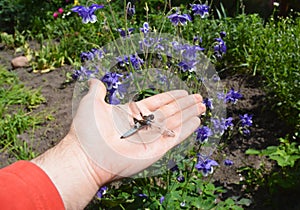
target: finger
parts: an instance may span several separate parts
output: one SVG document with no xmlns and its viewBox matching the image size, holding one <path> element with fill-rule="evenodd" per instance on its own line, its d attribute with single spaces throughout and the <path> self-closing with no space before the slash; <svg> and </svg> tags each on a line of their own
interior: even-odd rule
<svg viewBox="0 0 300 210">
<path fill-rule="evenodd" d="M 195 109 L 194 113 L 197 115 L 200 115 L 203 110 L 203 107 L 199 107 L 198 109 L 199 104 L 202 103 L 202 97 L 198 94 L 192 94 L 194 95 L 189 95 L 178 99 L 173 101 L 174 102 L 165 105 L 160 108 L 159 110 L 165 118 L 168 118 L 173 115 L 180 111 L 180 113 L 184 110 L 190 107 L 194 107 Z"/>
<path fill-rule="evenodd" d="M 154 111 L 160 108 L 160 107 L 172 102 L 173 101 L 180 98 L 184 97 L 188 95 L 188 92 L 184 90 L 175 90 L 171 91 L 155 95 L 138 102 L 136 103 L 143 105 L 141 106 L 145 106 L 148 110 L 153 111 Z"/>
<path fill-rule="evenodd" d="M 89 89 L 88 95 L 89 94 L 95 94 L 95 95 L 97 99 L 97 100 L 104 101 L 106 94 L 106 88 L 105 86 L 100 80 L 96 79 L 93 78 L 88 81 Z"/>
<path fill-rule="evenodd" d="M 189 107 L 188 107 L 180 112 L 178 112 L 167 119 L 166 120 L 166 127 L 171 130 L 173 130 L 178 127 L 182 125 L 182 123 L 187 121 L 202 114 L 206 111 L 206 109 L 205 105 L 201 102 L 200 102 L 196 104 Z"/>
</svg>

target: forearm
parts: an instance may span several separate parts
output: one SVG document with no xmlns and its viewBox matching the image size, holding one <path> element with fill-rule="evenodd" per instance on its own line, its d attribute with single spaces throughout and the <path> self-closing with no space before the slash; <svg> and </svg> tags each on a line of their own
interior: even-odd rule
<svg viewBox="0 0 300 210">
<path fill-rule="evenodd" d="M 43 169 L 50 178 L 56 187 L 60 194 L 64 203 L 66 209 L 82 209 L 88 204 L 95 194 L 101 184 L 99 177 L 95 175 L 95 171 L 91 166 L 87 157 L 82 150 L 78 142 L 74 136 L 68 134 L 59 144 L 54 147 L 50 149 L 40 156 L 32 160 L 32 162 L 39 166 L 42 170 Z"/>
</svg>

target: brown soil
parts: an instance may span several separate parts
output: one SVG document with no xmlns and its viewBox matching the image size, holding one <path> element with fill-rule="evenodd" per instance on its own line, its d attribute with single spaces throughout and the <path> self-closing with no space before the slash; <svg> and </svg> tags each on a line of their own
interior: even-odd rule
<svg viewBox="0 0 300 210">
<path fill-rule="evenodd" d="M 216 171 L 213 176 L 215 183 L 226 187 L 228 191 L 227 196 L 247 197 L 252 199 L 252 204 L 249 209 L 261 209 L 265 202 L 264 197 L 265 192 L 260 189 L 256 190 L 263 193 L 254 194 L 254 189 L 246 189 L 248 186 L 240 184 L 241 180 L 245 179 L 243 174 L 236 171 L 243 166 L 251 166 L 259 169 L 262 159 L 255 156 L 248 156 L 243 153 L 249 148 L 262 149 L 269 145 L 273 145 L 277 144 L 277 138 L 287 133 L 286 127 L 283 122 L 276 117 L 276 115 L 265 106 L 268 102 L 265 93 L 262 89 L 261 78 L 243 75 L 237 75 L 233 76 L 224 76 L 223 80 L 228 88 L 233 87 L 240 90 L 244 97 L 236 105 L 228 107 L 228 115 L 237 116 L 242 113 L 253 113 L 253 117 L 254 125 L 251 130 L 251 134 L 248 138 L 236 133 L 235 132 L 230 140 L 221 144 L 222 148 L 222 153 L 215 156 L 220 161 L 225 157 L 234 161 L 234 165 L 229 167 L 224 166 L 221 162 L 220 166 Z M 74 83 L 65 84 L 65 72 L 72 72 L 72 67 L 66 66 L 44 74 L 36 74 L 32 73 L 30 68 L 21 68 L 14 70 L 11 69 L 10 61 L 14 56 L 12 50 L 0 50 L 0 64 L 5 66 L 9 69 L 17 73 L 20 79 L 27 87 L 36 89 L 40 87 L 42 95 L 46 98 L 46 103 L 42 104 L 35 112 L 42 112 L 47 116 L 52 115 L 54 120 L 47 120 L 36 129 L 33 136 L 31 130 L 19 136 L 21 139 L 28 142 L 32 142 L 37 139 L 39 143 L 33 147 L 38 155 L 54 145 L 65 136 L 69 129 L 72 118 L 72 98 Z M 14 161 L 14 159 L 2 154 L 0 157 L 0 166 L 4 166 Z M 270 170 L 273 168 L 273 163 L 264 159 L 266 168 Z"/>
</svg>

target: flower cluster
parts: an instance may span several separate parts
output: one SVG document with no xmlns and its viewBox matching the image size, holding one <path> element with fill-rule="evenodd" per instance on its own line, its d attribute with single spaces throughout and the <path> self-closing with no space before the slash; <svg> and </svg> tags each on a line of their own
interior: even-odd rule
<svg viewBox="0 0 300 210">
<path fill-rule="evenodd" d="M 227 47 L 223 39 L 226 35 L 226 33 L 225 32 L 221 32 L 219 38 L 215 38 L 216 43 L 214 47 L 214 53 L 217 59 L 221 59 L 224 54 L 226 53 L 227 49 Z"/>
<path fill-rule="evenodd" d="M 56 19 L 58 18 L 58 16 L 63 14 L 64 12 L 63 8 L 59 8 L 56 13 L 55 11 L 53 14 L 53 18 Z"/>
<path fill-rule="evenodd" d="M 244 135 L 248 135 L 250 134 L 250 130 L 249 129 L 252 125 L 253 121 L 252 123 L 252 119 L 253 115 L 245 114 L 243 115 L 239 115 L 240 120 L 241 124 L 242 125 L 240 129 Z"/>
<path fill-rule="evenodd" d="M 123 56 L 123 57 L 121 56 L 116 58 L 118 62 L 118 64 L 120 67 L 124 67 L 128 66 L 127 67 L 131 66 L 136 70 L 140 70 L 140 69 L 144 62 L 143 59 L 141 59 L 137 54 L 133 54 L 128 56 Z"/>
<path fill-rule="evenodd" d="M 72 73 L 72 78 L 75 80 L 83 81 L 88 79 L 90 78 L 94 78 L 99 73 L 99 69 L 95 67 L 94 69 L 89 69 L 83 66 L 81 66 L 79 70 L 74 70 L 73 75 Z"/>
<path fill-rule="evenodd" d="M 94 60 L 95 59 L 100 59 L 104 57 L 104 52 L 103 50 L 92 48 L 94 49 L 90 49 L 92 50 L 88 52 L 83 52 L 80 54 L 81 62 Z"/>
</svg>

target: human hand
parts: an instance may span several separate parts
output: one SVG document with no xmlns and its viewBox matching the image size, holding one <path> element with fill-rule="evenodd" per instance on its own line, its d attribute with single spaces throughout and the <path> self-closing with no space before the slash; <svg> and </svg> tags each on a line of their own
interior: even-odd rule
<svg viewBox="0 0 300 210">
<path fill-rule="evenodd" d="M 198 116 L 205 111 L 205 107 L 202 102 L 202 97 L 199 95 L 188 95 L 186 91 L 178 90 L 165 93 L 150 97 L 136 103 L 144 115 L 154 114 L 154 120 L 160 124 L 162 128 L 166 128 L 174 132 L 175 136 L 167 136 L 153 131 L 151 127 L 147 130 L 142 130 L 135 134 L 125 139 L 119 138 L 133 125 L 132 118 L 123 110 L 129 110 L 135 117 L 139 117 L 137 111 L 128 108 L 128 104 L 117 106 L 107 104 L 104 100 L 106 93 L 106 88 L 99 80 L 93 79 L 89 81 L 90 90 L 87 95 L 81 100 L 70 130 L 64 139 L 57 145 L 31 161 L 45 171 L 56 187 L 60 194 L 66 209 L 83 209 L 90 201 L 100 186 L 119 178 L 122 177 L 130 176 L 146 168 L 159 159 L 170 149 L 180 143 L 186 138 L 199 126 L 200 122 Z"/>
<path fill-rule="evenodd" d="M 106 94 L 106 89 L 103 83 L 95 79 L 89 81 L 90 91 L 81 101 L 73 121 L 71 133 L 76 136 L 95 171 L 97 177 L 99 177 L 99 186 L 105 183 L 121 177 L 128 177 L 148 167 L 158 160 L 169 150 L 180 143 L 190 135 L 199 126 L 200 122 L 199 115 L 205 112 L 205 107 L 202 102 L 202 98 L 199 94 L 189 95 L 185 90 L 176 90 L 156 95 L 143 100 L 136 103 L 143 115 L 154 114 L 154 121 L 160 124 L 160 128 L 172 130 L 175 136 L 163 135 L 151 128 L 141 130 L 129 137 L 124 139 L 120 138 L 124 133 L 133 126 L 133 120 L 128 113 L 132 114 L 136 119 L 141 118 L 138 111 L 130 108 L 128 104 L 115 106 L 108 104 L 104 101 Z"/>
</svg>

